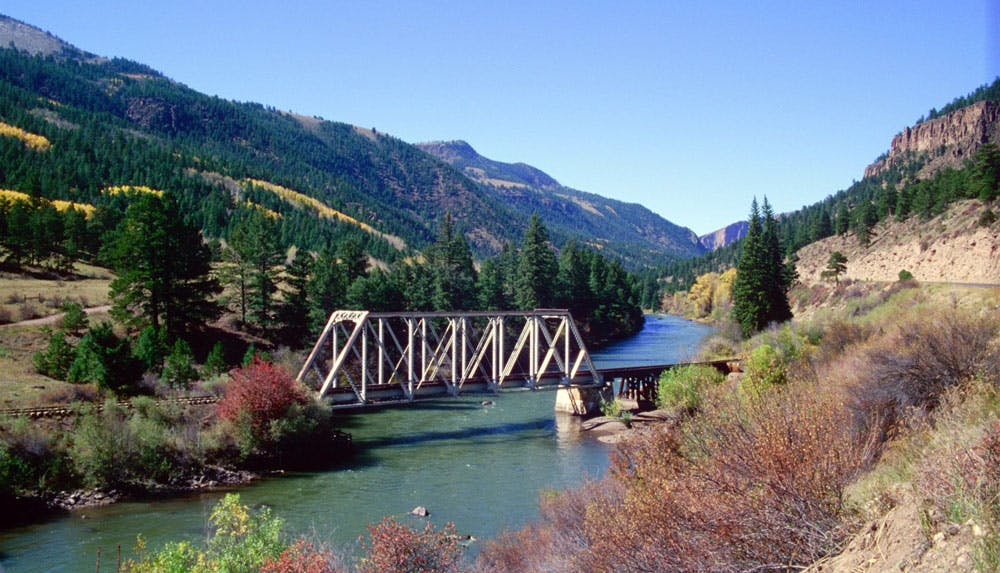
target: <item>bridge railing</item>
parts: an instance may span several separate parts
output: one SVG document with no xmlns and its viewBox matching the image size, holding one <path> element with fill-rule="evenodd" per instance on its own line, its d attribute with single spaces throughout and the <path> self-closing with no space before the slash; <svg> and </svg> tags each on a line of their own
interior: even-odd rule
<svg viewBox="0 0 1000 573">
<path fill-rule="evenodd" d="M 364 404 L 379 400 L 413 400 L 419 397 L 443 393 L 457 395 L 464 390 L 493 391 L 511 387 L 538 389 L 563 384 L 601 384 L 601 379 L 568 311 L 559 309 L 537 309 L 530 311 L 389 313 L 340 310 L 333 312 L 297 377 L 301 381 L 315 384 L 319 398 L 337 395 L 338 402 Z"/>
</svg>

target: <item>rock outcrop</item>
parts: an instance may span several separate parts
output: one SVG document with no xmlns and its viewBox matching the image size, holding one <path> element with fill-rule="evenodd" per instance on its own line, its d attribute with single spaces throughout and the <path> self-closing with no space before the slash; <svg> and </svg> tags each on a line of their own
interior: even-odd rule
<svg viewBox="0 0 1000 573">
<path fill-rule="evenodd" d="M 745 236 L 748 228 L 748 223 L 745 221 L 740 221 L 708 234 L 699 237 L 699 241 L 708 251 L 713 251 L 738 241 Z"/>
<path fill-rule="evenodd" d="M 919 178 L 927 177 L 946 167 L 960 167 L 982 144 L 990 141 L 1000 144 L 1000 101 L 980 101 L 936 118 L 919 123 L 912 127 L 908 127 L 893 138 L 889 152 L 865 169 L 865 178 L 881 175 L 891 168 L 915 160 L 926 161 L 918 173 Z"/>
</svg>

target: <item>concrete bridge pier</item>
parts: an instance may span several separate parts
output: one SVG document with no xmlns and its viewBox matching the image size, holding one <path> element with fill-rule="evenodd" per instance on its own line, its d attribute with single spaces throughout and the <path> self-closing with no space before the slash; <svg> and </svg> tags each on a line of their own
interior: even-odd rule
<svg viewBox="0 0 1000 573">
<path fill-rule="evenodd" d="M 614 389 L 609 383 L 602 386 L 569 386 L 557 388 L 555 407 L 555 411 L 567 413 L 578 416 L 590 416 L 600 414 L 600 406 L 602 401 L 611 401 L 615 399 Z"/>
</svg>

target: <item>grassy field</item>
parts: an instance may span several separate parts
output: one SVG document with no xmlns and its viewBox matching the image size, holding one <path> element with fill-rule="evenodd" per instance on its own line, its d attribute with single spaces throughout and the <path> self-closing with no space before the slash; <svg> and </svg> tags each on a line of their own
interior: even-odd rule
<svg viewBox="0 0 1000 573">
<path fill-rule="evenodd" d="M 40 278 L 22 274 L 0 274 L 0 408 L 26 407 L 62 403 L 73 399 L 83 389 L 79 386 L 51 379 L 34 371 L 32 356 L 45 348 L 48 342 L 48 327 L 39 325 L 28 326 L 11 323 L 54 315 L 60 312 L 65 302 L 77 302 L 86 307 L 109 305 L 108 287 L 113 275 L 107 269 L 79 264 L 75 268 L 77 276 L 71 279 Z M 107 318 L 106 312 L 90 316 L 91 323 Z"/>
<path fill-rule="evenodd" d="M 0 324 L 5 324 L 43 317 L 58 313 L 65 302 L 77 302 L 86 307 L 104 306 L 108 304 L 108 287 L 113 277 L 110 271 L 102 268 L 79 264 L 76 267 L 76 277 L 71 279 L 41 278 L 23 274 L 0 273 Z"/>
</svg>

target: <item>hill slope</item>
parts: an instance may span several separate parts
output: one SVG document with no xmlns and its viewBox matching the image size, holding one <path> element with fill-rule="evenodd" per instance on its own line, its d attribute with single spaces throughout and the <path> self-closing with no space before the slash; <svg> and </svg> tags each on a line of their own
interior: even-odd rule
<svg viewBox="0 0 1000 573">
<path fill-rule="evenodd" d="M 258 104 L 228 101 L 198 93 L 144 65 L 126 60 L 101 58 L 82 51 L 37 28 L 0 15 L 0 119 L 14 133 L 37 135 L 52 143 L 45 154 L 34 152 L 13 138 L 0 137 L 4 164 L 0 170 L 0 188 L 39 193 L 45 197 L 102 205 L 101 189 L 120 186 L 141 186 L 178 192 L 190 218 L 199 222 L 208 236 L 226 238 L 232 221 L 248 208 L 263 207 L 282 221 L 282 243 L 316 248 L 351 237 L 378 258 L 390 260 L 431 243 L 443 215 L 452 213 L 478 255 L 492 255 L 522 234 L 529 214 L 537 209 L 558 245 L 572 239 L 597 246 L 633 265 L 700 253 L 691 233 L 639 207 L 565 189 L 542 172 L 524 165 L 506 166 L 497 175 L 494 162 L 472 160 L 455 168 L 412 145 L 374 130 L 283 112 Z M 545 189 L 541 196 L 523 193 L 528 189 Z"/>
<path fill-rule="evenodd" d="M 909 270 L 918 281 L 984 284 L 1000 285 L 1000 225 L 978 226 L 979 215 L 987 208 L 978 200 L 969 200 L 955 203 L 946 212 L 927 221 L 911 218 L 905 221 L 885 220 L 873 228 L 874 236 L 867 248 L 861 245 L 854 234 L 837 235 L 809 244 L 798 251 L 797 269 L 800 281 L 806 284 L 822 282 L 821 273 L 826 267 L 830 254 L 837 250 L 848 258 L 845 279 L 896 282 L 900 270 Z"/>
<path fill-rule="evenodd" d="M 566 187 L 541 170 L 523 163 L 503 163 L 483 157 L 464 141 L 420 143 L 418 147 L 450 164 L 501 200 L 508 207 L 525 218 L 536 211 L 557 238 L 583 237 L 585 242 L 617 257 L 634 267 L 694 256 L 705 252 L 693 231 L 670 222 L 640 205 L 623 202 Z"/>
</svg>

